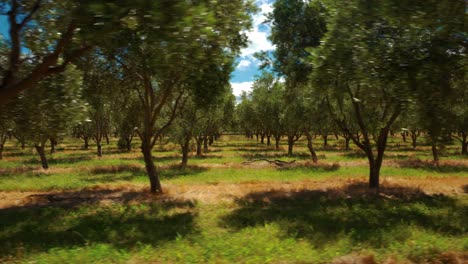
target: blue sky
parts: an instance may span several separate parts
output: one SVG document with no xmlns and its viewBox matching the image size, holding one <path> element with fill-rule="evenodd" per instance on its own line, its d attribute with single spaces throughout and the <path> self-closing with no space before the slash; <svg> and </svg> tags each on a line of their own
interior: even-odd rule
<svg viewBox="0 0 468 264">
<path fill-rule="evenodd" d="M 258 61 L 253 56 L 254 53 L 262 50 L 269 51 L 274 50 L 274 46 L 267 39 L 270 33 L 270 26 L 263 24 L 266 18 L 266 14 L 272 11 L 272 5 L 275 0 L 255 0 L 260 10 L 253 18 L 254 25 L 251 31 L 246 32 L 250 42 L 248 47 L 242 50 L 240 57 L 238 59 L 238 64 L 235 71 L 233 73 L 231 79 L 231 84 L 233 88 L 233 92 L 236 96 L 240 95 L 243 91 L 250 91 L 255 76 L 258 72 Z M 6 35 L 8 30 L 8 23 L 5 16 L 0 16 L 0 34 Z"/>
<path fill-rule="evenodd" d="M 270 51 L 274 50 L 274 46 L 267 39 L 271 31 L 269 26 L 262 23 L 266 20 L 266 14 L 272 11 L 272 7 L 274 0 L 255 0 L 260 10 L 253 18 L 254 25 L 251 31 L 247 32 L 246 33 L 249 38 L 250 43 L 248 47 L 242 51 L 241 55 L 238 60 L 238 64 L 231 78 L 231 85 L 233 89 L 233 93 L 237 96 L 241 94 L 244 91 L 250 91 L 255 76 L 258 72 L 258 61 L 253 56 L 254 52 L 265 51 Z"/>
</svg>

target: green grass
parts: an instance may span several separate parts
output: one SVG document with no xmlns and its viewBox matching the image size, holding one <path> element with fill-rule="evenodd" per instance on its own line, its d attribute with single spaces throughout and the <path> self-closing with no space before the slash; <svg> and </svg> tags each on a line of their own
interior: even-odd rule
<svg viewBox="0 0 468 264">
<path fill-rule="evenodd" d="M 357 252 L 375 255 L 380 261 L 394 255 L 417 262 L 422 262 L 447 251 L 468 251 L 467 225 L 468 219 L 468 197 L 427 196 L 412 190 L 405 190 L 414 194 L 398 199 L 390 199 L 370 197 L 337 197 L 325 192 L 300 192 L 294 196 L 278 193 L 267 203 L 262 199 L 272 193 L 254 193 L 239 200 L 234 204 L 197 204 L 189 201 L 173 203 L 144 203 L 136 205 L 115 204 L 108 206 L 78 205 L 71 208 L 10 209 L 1 213 L 0 252 L 5 259 L 20 259 L 25 262 L 44 263 L 124 263 L 131 260 L 143 263 L 153 261 L 168 263 L 253 263 L 303 262 L 312 263 L 330 262 L 335 257 Z"/>
<path fill-rule="evenodd" d="M 345 185 L 339 190 L 304 190 L 296 192 L 281 192 L 281 183 L 309 180 L 365 179 L 369 173 L 365 158 L 354 146 L 349 152 L 342 149 L 343 141 L 330 138 L 328 147 L 324 148 L 320 139 L 315 142 L 320 161 L 325 164 L 337 163 L 337 166 L 302 167 L 283 169 L 271 166 L 243 165 L 243 161 L 263 158 L 302 162 L 309 160 L 305 141 L 298 141 L 294 157 L 287 157 L 284 145 L 278 150 L 241 137 L 225 137 L 213 145 L 210 152 L 201 157 L 191 157 L 187 168 L 183 169 L 177 166 L 180 161 L 180 152 L 176 145 L 170 144 L 156 147 L 153 153 L 157 165 L 162 167 L 161 178 L 163 185 L 182 186 L 265 182 L 278 186 L 278 190 L 251 193 L 228 202 L 187 201 L 183 200 L 111 202 L 102 204 L 79 201 L 53 206 L 15 206 L 0 210 L 0 262 L 39 263 L 322 263 L 328 263 L 337 257 L 349 254 L 374 255 L 379 262 L 391 257 L 421 263 L 435 259 L 443 252 L 468 252 L 468 197 L 466 193 L 452 196 L 442 195 L 427 195 L 416 189 L 384 190 L 385 196 L 379 197 L 359 194 L 352 190 L 357 186 Z M 80 190 L 97 186 L 148 185 L 143 160 L 136 141 L 132 153 L 119 152 L 115 147 L 115 140 L 104 146 L 104 156 L 98 159 L 92 146 L 89 150 L 80 149 L 81 142 L 73 138 L 61 143 L 56 153 L 49 155 L 50 171 L 41 170 L 38 156 L 29 148 L 22 150 L 10 142 L 0 163 L 0 191 L 50 191 L 79 194 Z M 392 164 L 381 168 L 382 181 L 387 177 L 411 179 L 456 178 L 468 180 L 468 167 L 457 163 L 467 159 L 455 153 L 459 145 L 448 146 L 443 152 L 442 161 L 453 161 L 436 168 L 425 162 L 431 158 L 430 147 L 420 146 L 415 150 L 397 138 L 391 138 L 385 160 Z"/>
</svg>

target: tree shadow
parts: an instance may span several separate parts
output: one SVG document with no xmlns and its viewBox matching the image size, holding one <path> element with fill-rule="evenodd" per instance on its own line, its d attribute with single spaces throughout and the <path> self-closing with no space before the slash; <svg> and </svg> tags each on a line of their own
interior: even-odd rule
<svg viewBox="0 0 468 264">
<path fill-rule="evenodd" d="M 254 148 L 242 147 L 231 149 L 233 151 L 251 152 L 255 153 L 258 152 L 277 152 L 282 150 L 277 150 L 273 147 L 270 147 L 262 146 L 262 148 L 259 148 L 259 146 L 257 146 Z"/>
<path fill-rule="evenodd" d="M 468 206 L 462 204 L 454 198 L 442 195 L 428 195 L 417 189 L 407 188 L 395 186 L 382 188 L 379 196 L 369 192 L 366 184 L 362 184 L 353 184 L 338 188 L 323 191 L 317 190 L 305 190 L 293 192 L 280 190 L 276 191 L 256 192 L 237 200 L 238 208 L 221 220 L 220 225 L 226 226 L 235 231 L 240 229 L 274 223 L 280 226 L 283 236 L 306 239 L 317 248 L 325 247 L 329 243 L 336 242 L 341 236 L 348 236 L 353 243 L 360 243 L 372 248 L 385 246 L 394 241 L 402 242 L 408 239 L 409 228 L 413 226 L 439 233 L 461 236 L 466 235 L 468 218 Z"/>
<path fill-rule="evenodd" d="M 317 163 L 314 163 L 310 161 L 305 161 L 307 162 L 294 163 L 290 165 L 277 168 L 279 169 L 277 170 L 286 170 L 290 171 L 297 170 L 302 170 L 321 171 L 336 171 L 340 169 L 340 164 L 338 163 L 325 163 L 321 162 Z"/>
<path fill-rule="evenodd" d="M 46 252 L 52 248 L 66 248 L 103 243 L 110 244 L 116 247 L 130 250 L 141 243 L 157 246 L 178 237 L 198 233 L 194 220 L 197 215 L 197 208 L 193 201 L 181 200 L 166 200 L 159 198 L 146 199 L 141 192 L 125 192 L 115 196 L 117 192 L 110 190 L 98 190 L 85 193 L 79 192 L 63 192 L 36 198 L 47 201 L 26 204 L 22 206 L 16 206 L 0 210 L 0 222 L 3 230 L 0 234 L 0 256 L 18 255 L 18 247 L 25 252 Z M 96 206 L 102 199 L 113 201 L 105 206 Z"/>
<path fill-rule="evenodd" d="M 242 157 L 249 159 L 257 159 L 266 158 L 264 159 L 273 158 L 287 158 L 306 159 L 311 159 L 311 158 L 310 154 L 306 153 L 296 153 L 289 157 L 287 153 L 249 153 L 247 154 L 241 154 Z"/>
<path fill-rule="evenodd" d="M 361 151 L 352 150 L 348 152 L 342 154 L 342 156 L 349 158 L 366 158 L 366 154 Z"/>
<path fill-rule="evenodd" d="M 72 164 L 90 160 L 94 157 L 90 155 L 68 155 L 70 156 L 62 157 L 48 157 L 47 161 L 48 161 L 49 165 L 66 164 Z M 38 156 L 33 158 L 29 159 L 23 161 L 23 164 L 34 165 L 38 165 L 42 164 Z"/>
<path fill-rule="evenodd" d="M 162 179 L 177 179 L 175 178 L 190 176 L 202 173 L 209 170 L 209 168 L 195 165 L 188 165 L 184 167 L 183 167 L 179 164 L 175 164 L 173 165 L 167 166 L 160 170 Z"/>
<path fill-rule="evenodd" d="M 409 159 L 405 160 L 401 160 L 397 161 L 398 165 L 403 168 L 407 168 L 420 169 L 432 172 L 452 173 L 455 172 L 468 172 L 468 166 L 463 163 L 455 161 L 440 161 L 438 166 L 431 160 Z"/>
</svg>

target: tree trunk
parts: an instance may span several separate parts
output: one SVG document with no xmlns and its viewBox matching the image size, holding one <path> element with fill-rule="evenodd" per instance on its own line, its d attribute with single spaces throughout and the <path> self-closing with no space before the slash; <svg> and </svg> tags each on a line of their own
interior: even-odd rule
<svg viewBox="0 0 468 264">
<path fill-rule="evenodd" d="M 293 156 L 293 152 L 294 140 L 294 136 L 288 136 L 288 156 L 291 156 L 289 157 Z"/>
<path fill-rule="evenodd" d="M 86 137 L 84 139 L 83 137 L 84 143 L 84 147 L 82 147 L 86 150 L 89 149 L 89 139 L 90 138 Z"/>
<path fill-rule="evenodd" d="M 209 139 L 209 146 L 212 146 L 213 145 L 215 138 L 214 140 L 214 136 L 210 136 Z"/>
<path fill-rule="evenodd" d="M 150 192 L 153 193 L 161 193 L 163 192 L 159 177 L 159 174 L 153 160 L 152 156 L 152 152 L 151 148 L 148 143 L 142 143 L 142 151 L 144 158 L 146 170 L 150 181 Z"/>
<path fill-rule="evenodd" d="M 263 132 L 261 135 L 261 144 L 264 144 L 265 135 Z"/>
<path fill-rule="evenodd" d="M 369 160 L 370 167 L 369 182 L 369 188 L 378 190 L 376 191 L 378 192 L 379 191 L 380 183 L 380 172 L 382 161 L 378 162 L 378 160 Z"/>
<path fill-rule="evenodd" d="M 460 140 L 461 144 L 461 154 L 464 155 L 468 155 L 468 133 L 466 132 L 461 132 L 459 136 L 461 137 L 457 138 Z"/>
<path fill-rule="evenodd" d="M 110 143 L 110 142 L 109 138 L 108 133 L 103 134 L 105 135 L 106 143 L 108 146 Z"/>
<path fill-rule="evenodd" d="M 279 135 L 277 136 L 275 136 L 275 149 L 278 150 L 279 150 L 280 146 L 280 142 L 281 136 Z"/>
<path fill-rule="evenodd" d="M 131 152 L 132 147 L 131 146 L 132 139 L 130 138 L 125 138 L 126 146 L 127 151 L 130 152 Z"/>
<path fill-rule="evenodd" d="M 328 135 L 324 134 L 326 135 L 323 135 L 323 139 L 324 147 L 325 149 L 328 145 Z"/>
<path fill-rule="evenodd" d="M 96 142 L 97 146 L 97 155 L 98 157 L 102 157 L 102 149 L 101 142 Z"/>
<path fill-rule="evenodd" d="M 43 143 L 39 144 L 41 145 L 35 144 L 35 146 L 36 150 L 40 156 L 41 160 L 42 168 L 44 169 L 48 169 L 48 164 L 47 159 L 45 153 L 45 144 Z"/>
<path fill-rule="evenodd" d="M 403 141 L 406 142 L 407 142 L 406 139 L 406 133 L 404 132 L 402 133 L 401 133 Z"/>
<path fill-rule="evenodd" d="M 3 159 L 3 154 L 4 146 L 6 142 L 7 138 L 7 136 L 3 136 L 5 137 L 1 137 L 0 140 L 0 160 Z"/>
<path fill-rule="evenodd" d="M 206 153 L 209 151 L 208 146 L 208 137 L 204 137 L 203 142 L 203 152 Z"/>
<path fill-rule="evenodd" d="M 432 150 L 433 160 L 437 167 L 438 165 L 439 167 L 439 157 L 437 147 L 435 143 L 433 141 L 431 149 Z"/>
<path fill-rule="evenodd" d="M 270 146 L 271 144 L 271 135 L 267 135 L 267 146 Z"/>
<path fill-rule="evenodd" d="M 259 140 L 259 134 L 257 133 L 255 134 L 256 138 L 257 143 Z"/>
<path fill-rule="evenodd" d="M 412 142 L 413 149 L 416 149 L 417 142 L 418 132 L 413 131 L 409 133 L 411 134 L 410 135 Z"/>
<path fill-rule="evenodd" d="M 196 141 L 197 144 L 196 149 L 196 155 L 197 157 L 201 157 L 202 155 L 202 140 L 197 138 Z"/>
<path fill-rule="evenodd" d="M 334 133 L 336 141 L 337 140 L 339 140 L 339 136 L 338 133 Z"/>
<path fill-rule="evenodd" d="M 190 138 L 186 138 L 185 142 L 181 145 L 182 149 L 182 160 L 181 165 L 184 169 L 186 167 L 188 163 L 188 159 L 190 148 Z"/>
<path fill-rule="evenodd" d="M 310 152 L 311 156 L 313 162 L 316 163 L 318 162 L 318 158 L 312 143 L 312 135 L 310 133 L 306 132 L 307 142 L 307 146 Z"/>
<path fill-rule="evenodd" d="M 351 138 L 349 137 L 345 137 L 345 150 L 349 150 L 350 148 L 350 142 Z"/>
<path fill-rule="evenodd" d="M 0 143 L 0 160 L 4 159 L 3 158 L 4 143 L 3 145 L 3 143 Z"/>
<path fill-rule="evenodd" d="M 54 138 L 50 138 L 51 149 L 51 153 L 55 153 L 55 147 L 58 143 L 56 139 Z"/>
<path fill-rule="evenodd" d="M 464 142 L 462 142 L 462 147 L 461 154 L 464 155 L 468 155 L 468 142 L 466 141 Z M 1 155 L 1 152 L 0 154 Z M 1 160 L 1 157 L 0 158 Z"/>
</svg>

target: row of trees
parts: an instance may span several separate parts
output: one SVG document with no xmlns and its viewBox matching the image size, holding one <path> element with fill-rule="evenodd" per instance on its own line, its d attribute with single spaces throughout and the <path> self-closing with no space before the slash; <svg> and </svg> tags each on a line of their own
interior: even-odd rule
<svg viewBox="0 0 468 264">
<path fill-rule="evenodd" d="M 467 68 L 466 1 L 420 1 L 378 0 L 327 1 L 277 0 L 268 21 L 272 27 L 271 41 L 278 47 L 273 54 L 265 52 L 257 55 L 263 62 L 263 68 L 268 67 L 285 79 L 285 98 L 295 98 L 294 105 L 306 105 L 312 116 L 327 120 L 340 130 L 344 136 L 351 139 L 367 156 L 369 163 L 369 187 L 378 190 L 380 171 L 389 134 L 395 126 L 405 127 L 414 138 L 421 130 L 428 134 L 433 151 L 434 159 L 438 160 L 437 149 L 447 137 L 454 137 L 462 141 L 462 151 L 466 154 L 468 124 L 467 81 L 466 76 Z M 268 133 L 270 126 L 264 125 L 262 133 Z M 255 105 L 255 94 L 260 92 L 253 90 L 252 97 Z"/>
<path fill-rule="evenodd" d="M 66 124 L 77 120 L 74 133 L 85 140 L 94 139 L 101 156 L 101 141 L 109 135 L 111 122 L 118 124 L 119 133 L 128 146 L 134 131 L 141 141 L 141 148 L 150 182 L 151 192 L 162 192 L 158 171 L 152 157 L 152 150 L 158 138 L 165 134 L 187 105 L 209 105 L 221 97 L 227 86 L 235 57 L 247 42 L 245 32 L 251 25 L 251 14 L 257 10 L 251 1 L 237 0 L 206 1 L 164 0 L 121 1 L 117 4 L 98 0 L 24 1 L 18 0 L 0 1 L 0 11 L 8 17 L 10 27 L 7 39 L 0 39 L 1 64 L 0 101 L 1 107 L 7 109 L 1 113 L 23 111 L 27 117 L 32 112 L 38 115 L 19 122 L 23 116 L 19 113 L 6 114 L 1 129 L 12 130 L 6 122 L 15 122 L 15 136 L 26 131 L 38 139 L 28 140 L 33 143 L 41 154 L 46 139 L 57 138 L 56 132 L 64 133 Z M 43 123 L 46 128 L 42 131 L 34 129 Z M 24 130 L 18 127 L 24 123 Z M 71 73 L 76 67 L 77 73 Z M 68 86 L 76 85 L 76 89 Z"/>
<path fill-rule="evenodd" d="M 386 0 L 382 1 L 326 1 L 277 0 L 268 21 L 272 27 L 271 41 L 277 46 L 275 53 L 259 53 L 258 57 L 263 63 L 262 67 L 271 69 L 284 79 L 285 117 L 269 124 L 258 122 L 257 133 L 269 135 L 279 128 L 287 129 L 288 143 L 293 141 L 298 130 L 309 137 L 306 131 L 320 133 L 333 127 L 338 128 L 346 139 L 351 140 L 365 153 L 369 162 L 369 187 L 378 190 L 380 171 L 389 134 L 396 127 L 404 128 L 403 135 L 410 134 L 414 142 L 422 130 L 429 135 L 434 159 L 438 163 L 438 147 L 443 144 L 446 138 L 455 138 L 461 141 L 463 155 L 467 153 L 468 110 L 466 74 L 467 70 L 466 14 L 466 1 L 431 1 L 427 2 Z M 245 103 L 242 107 L 247 112 L 265 99 L 257 99 L 263 92 L 255 86 L 251 96 L 251 103 Z M 304 117 L 297 127 L 287 119 L 296 115 Z M 272 95 L 278 89 L 271 85 L 269 91 Z M 266 120 L 265 114 L 258 111 L 260 119 Z M 296 110 L 289 110 L 291 103 Z M 277 99 L 269 99 L 272 104 Z M 320 124 L 320 120 L 325 121 L 325 125 Z"/>
<path fill-rule="evenodd" d="M 312 142 L 314 135 L 322 135 L 325 141 L 330 134 L 340 135 L 357 146 L 365 153 L 369 162 L 369 186 L 378 190 L 380 171 L 389 133 L 404 128 L 403 135 L 409 135 L 415 141 L 422 131 L 428 136 L 434 157 L 438 161 L 437 149 L 449 137 L 460 139 L 465 154 L 467 146 L 467 67 L 466 2 L 462 0 L 448 1 L 429 1 L 367 0 L 335 1 L 331 0 L 277 0 L 268 20 L 272 28 L 271 40 L 277 49 L 272 53 L 261 53 L 257 55 L 266 71 L 255 81 L 252 94 L 245 94 L 234 115 L 234 102 L 228 85 L 235 58 L 247 41 L 244 31 L 251 26 L 250 16 L 256 9 L 251 1 L 241 0 L 202 1 L 163 0 L 119 1 L 118 5 L 98 0 L 23 1 L 17 0 L 1 0 L 0 11 L 7 15 L 10 27 L 8 37 L 0 40 L 0 153 L 7 138 L 14 135 L 22 145 L 33 144 L 46 168 L 45 145 L 49 141 L 53 148 L 62 134 L 70 133 L 83 139 L 85 148 L 93 140 L 97 147 L 97 155 L 102 155 L 102 142 L 112 134 L 118 134 L 120 147 L 130 149 L 133 136 L 139 137 L 152 192 L 162 192 L 159 174 L 152 157 L 152 150 L 158 140 L 169 136 L 180 145 L 183 155 L 183 164 L 187 164 L 189 145 L 195 141 L 198 156 L 234 119 L 250 138 L 256 135 L 270 143 L 273 139 L 277 148 L 282 135 L 287 138 L 289 155 L 293 154 L 294 143 L 303 136 L 307 138 L 312 160 L 318 161 Z"/>
</svg>

